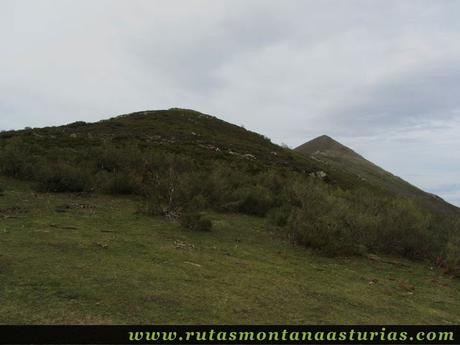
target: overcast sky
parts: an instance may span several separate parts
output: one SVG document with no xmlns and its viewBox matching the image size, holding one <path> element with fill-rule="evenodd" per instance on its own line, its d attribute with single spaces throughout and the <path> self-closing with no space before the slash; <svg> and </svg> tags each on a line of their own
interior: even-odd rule
<svg viewBox="0 0 460 345">
<path fill-rule="evenodd" d="M 92 121 L 139 110 L 183 107 L 205 112 L 271 137 L 274 142 L 296 146 L 321 134 L 327 134 L 349 146 L 384 168 L 428 191 L 435 193 L 460 206 L 460 1 L 398 1 L 381 0 L 353 1 L 239 0 L 180 1 L 54 0 L 0 0 L 0 130 L 69 123 L 77 120 Z"/>
</svg>

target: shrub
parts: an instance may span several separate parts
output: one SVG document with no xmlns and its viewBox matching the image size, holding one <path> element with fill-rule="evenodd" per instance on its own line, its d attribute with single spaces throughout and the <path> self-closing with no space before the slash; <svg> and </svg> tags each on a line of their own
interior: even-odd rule
<svg viewBox="0 0 460 345">
<path fill-rule="evenodd" d="M 25 165 L 26 161 L 26 156 L 24 152 L 19 149 L 15 147 L 7 147 L 1 151 L 0 156 L 0 172 L 6 176 L 15 177 L 20 177 Z"/>
<path fill-rule="evenodd" d="M 136 178 L 136 177 L 127 173 L 117 173 L 108 175 L 106 183 L 104 189 L 107 192 L 111 194 L 119 194 L 124 195 L 133 194 L 137 194 L 140 192 L 141 188 L 140 182 Z"/>
<path fill-rule="evenodd" d="M 460 277 L 460 223 L 452 227 L 450 235 L 446 245 L 445 256 L 445 267 L 448 273 L 454 275 L 452 276 Z"/>
<path fill-rule="evenodd" d="M 429 252 L 438 252 L 437 244 L 430 232 L 431 221 L 431 217 L 429 213 L 423 212 L 411 201 L 401 198 L 399 199 L 382 201 L 379 206 L 380 210 L 376 232 L 375 241 L 372 246 L 378 251 L 402 256 L 410 258 L 420 258 L 429 256 Z"/>
<path fill-rule="evenodd" d="M 272 208 L 267 214 L 267 219 L 269 223 L 274 225 L 276 226 L 283 227 L 287 225 L 292 212 L 292 207 L 284 206 L 280 207 Z"/>
<path fill-rule="evenodd" d="M 234 198 L 235 191 L 244 186 L 250 184 L 250 175 L 244 173 L 240 170 L 221 164 L 216 164 L 212 167 L 212 171 L 206 176 L 205 183 L 203 186 L 204 190 L 204 194 L 208 196 L 209 203 L 215 208 L 213 209 L 231 212 L 238 212 L 238 200 Z"/>
<path fill-rule="evenodd" d="M 270 209 L 274 206 L 274 201 L 271 192 L 267 188 L 260 186 L 247 186 L 239 189 L 235 192 L 234 197 L 236 200 L 236 204 L 238 211 L 242 213 L 251 215 L 260 216 L 265 216 Z"/>
<path fill-rule="evenodd" d="M 87 153 L 87 157 L 92 163 L 97 171 L 105 171 L 118 173 L 124 171 L 130 171 L 140 169 L 143 163 L 143 158 L 140 149 L 135 147 L 127 147 L 119 148 L 114 145 L 106 144 L 98 148 L 91 150 Z"/>
<path fill-rule="evenodd" d="M 182 215 L 180 218 L 180 223 L 183 228 L 194 231 L 198 231 L 207 232 L 211 231 L 212 227 L 212 222 L 202 214 L 200 213 L 189 213 Z"/>
<path fill-rule="evenodd" d="M 0 185 L 0 196 L 4 196 L 5 191 L 3 187 Z"/>
<path fill-rule="evenodd" d="M 64 164 L 61 164 L 45 168 L 39 173 L 40 177 L 39 181 L 38 190 L 44 192 L 56 192 L 54 193 L 71 192 L 69 193 L 88 191 L 91 187 L 91 179 L 89 174 L 83 170 L 80 170 Z"/>
<path fill-rule="evenodd" d="M 320 183 L 311 183 L 307 181 L 304 185 L 291 195 L 292 200 L 299 199 L 302 204 L 295 209 L 288 221 L 290 236 L 296 243 L 319 250 L 328 255 L 359 254 L 369 250 L 386 254 L 393 254 L 415 259 L 429 257 L 432 253 L 440 250 L 439 245 L 441 241 L 433 236 L 437 232 L 432 229 L 433 222 L 429 213 L 423 212 L 414 202 L 401 198 L 388 198 L 360 190 L 351 192 L 332 188 Z"/>
<path fill-rule="evenodd" d="M 174 218 L 181 214 L 183 211 L 201 210 L 207 207 L 207 195 L 205 194 L 204 187 L 206 179 L 201 173 L 195 171 L 193 164 L 186 159 L 173 156 L 168 156 L 165 161 L 160 163 L 154 162 L 155 165 L 147 168 L 148 172 L 144 173 L 143 182 L 143 194 L 146 199 L 146 204 L 144 208 L 147 213 L 155 215 L 159 214 Z"/>
<path fill-rule="evenodd" d="M 209 206 L 208 200 L 207 200 L 206 196 L 202 195 L 203 194 L 199 194 L 194 196 L 193 196 L 187 206 L 187 209 L 191 211 L 198 211 L 207 209 Z"/>
<path fill-rule="evenodd" d="M 289 223 L 290 237 L 297 243 L 320 251 L 324 254 L 329 256 L 340 255 L 356 254 L 360 251 L 358 245 L 354 240 L 354 229 L 349 222 L 350 219 L 348 207 L 338 199 L 333 196 L 328 194 L 326 190 L 315 189 L 308 190 L 302 207 L 294 211 Z"/>
<path fill-rule="evenodd" d="M 123 165 L 121 153 L 112 146 L 108 145 L 104 145 L 104 146 L 94 149 L 88 152 L 89 157 L 95 166 L 95 170 L 100 172 L 101 171 L 113 172 L 117 171 L 122 168 Z"/>
</svg>

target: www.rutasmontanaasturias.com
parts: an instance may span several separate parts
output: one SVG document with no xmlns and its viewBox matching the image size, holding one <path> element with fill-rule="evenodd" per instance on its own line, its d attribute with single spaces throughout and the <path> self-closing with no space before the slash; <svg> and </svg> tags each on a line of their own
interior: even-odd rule
<svg viewBox="0 0 460 345">
<path fill-rule="evenodd" d="M 286 329 L 281 331 L 216 331 L 212 329 L 208 331 L 190 331 L 178 332 L 174 331 L 148 332 L 144 331 L 140 332 L 128 332 L 128 337 L 131 342 L 147 341 L 158 342 L 187 342 L 194 341 L 203 342 L 208 341 L 212 342 L 229 341 L 252 341 L 256 343 L 266 341 L 284 341 L 288 342 L 311 341 L 345 341 L 354 341 L 358 342 L 369 341 L 380 341 L 384 342 L 405 341 L 425 341 L 432 342 L 447 341 L 451 342 L 454 341 L 454 332 L 448 331 L 428 331 L 430 332 L 419 331 L 412 334 L 405 331 L 387 331 L 383 326 L 380 331 L 357 331 L 353 329 L 346 331 L 290 331 Z"/>
</svg>

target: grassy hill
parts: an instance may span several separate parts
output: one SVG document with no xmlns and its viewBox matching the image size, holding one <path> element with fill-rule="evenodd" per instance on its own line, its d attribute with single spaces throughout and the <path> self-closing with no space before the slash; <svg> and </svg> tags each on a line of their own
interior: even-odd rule
<svg viewBox="0 0 460 345">
<path fill-rule="evenodd" d="M 81 162 L 95 160 L 102 150 L 112 150 L 108 153 L 117 155 L 115 151 L 124 150 L 123 154 L 132 154 L 137 157 L 141 153 L 151 152 L 182 155 L 191 158 L 201 165 L 206 165 L 210 162 L 220 162 L 237 166 L 250 165 L 252 170 L 265 170 L 267 166 L 275 168 L 284 168 L 306 174 L 321 170 L 327 170 L 329 182 L 346 188 L 351 188 L 367 184 L 353 175 L 325 165 L 321 162 L 272 143 L 270 139 L 219 119 L 213 116 L 186 109 L 173 108 L 168 110 L 145 111 L 122 115 L 94 123 L 76 122 L 65 126 L 27 129 L 26 130 L 0 132 L 0 149 L 11 147 L 21 151 L 24 156 L 43 157 L 53 162 Z M 20 177 L 21 171 L 12 171 L 10 175 Z M 25 179 L 33 177 L 26 170 Z M 127 157 L 113 157 L 123 160 Z M 11 170 L 20 170 L 19 166 Z"/>
<path fill-rule="evenodd" d="M 160 151 L 173 152 L 183 154 L 202 160 L 216 159 L 223 160 L 252 160 L 264 164 L 301 166 L 307 164 L 305 160 L 296 159 L 296 155 L 270 142 L 270 140 L 258 134 L 208 115 L 191 110 L 174 108 L 169 110 L 149 111 L 139 112 L 120 116 L 94 123 L 76 122 L 65 126 L 30 129 L 19 131 L 3 132 L 0 138 L 4 142 L 21 139 L 29 145 L 35 145 L 42 149 L 70 148 L 77 150 L 84 148 L 101 146 L 109 143 L 118 147 L 127 146 L 134 146 L 139 149 L 151 148 Z"/>
<path fill-rule="evenodd" d="M 459 281 L 452 278 L 460 275 L 460 217 L 456 208 L 415 188 L 386 172 L 329 138 L 320 138 L 299 152 L 277 146 L 265 137 L 199 112 L 175 108 L 169 110 L 137 112 L 94 123 L 77 122 L 65 126 L 28 129 L 0 133 L 0 294 L 7 301 L 0 306 L 0 321 L 6 323 L 251 323 L 458 323 Z"/>
<path fill-rule="evenodd" d="M 138 213 L 138 201 L 136 197 L 97 195 L 54 194 L 36 194 L 30 184 L 0 177 L 0 184 L 7 186 L 0 202 L 0 324 L 91 324 L 214 323 L 333 324 L 342 323 L 459 324 L 460 282 L 445 275 L 438 269 L 431 269 L 429 264 L 393 258 L 377 261 L 362 257 L 328 258 L 291 244 L 261 218 L 241 215 L 209 213 L 215 228 L 210 234 L 185 230 L 161 217 L 148 217 Z"/>
</svg>

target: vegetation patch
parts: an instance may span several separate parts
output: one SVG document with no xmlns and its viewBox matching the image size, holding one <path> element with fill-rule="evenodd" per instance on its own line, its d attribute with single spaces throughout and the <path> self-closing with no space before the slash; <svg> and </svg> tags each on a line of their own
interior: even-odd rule
<svg viewBox="0 0 460 345">
<path fill-rule="evenodd" d="M 200 213 L 189 213 L 182 215 L 180 218 L 180 223 L 183 228 L 186 229 L 193 231 L 197 231 L 208 232 L 212 230 L 212 224 L 211 220 L 204 215 Z"/>
</svg>

